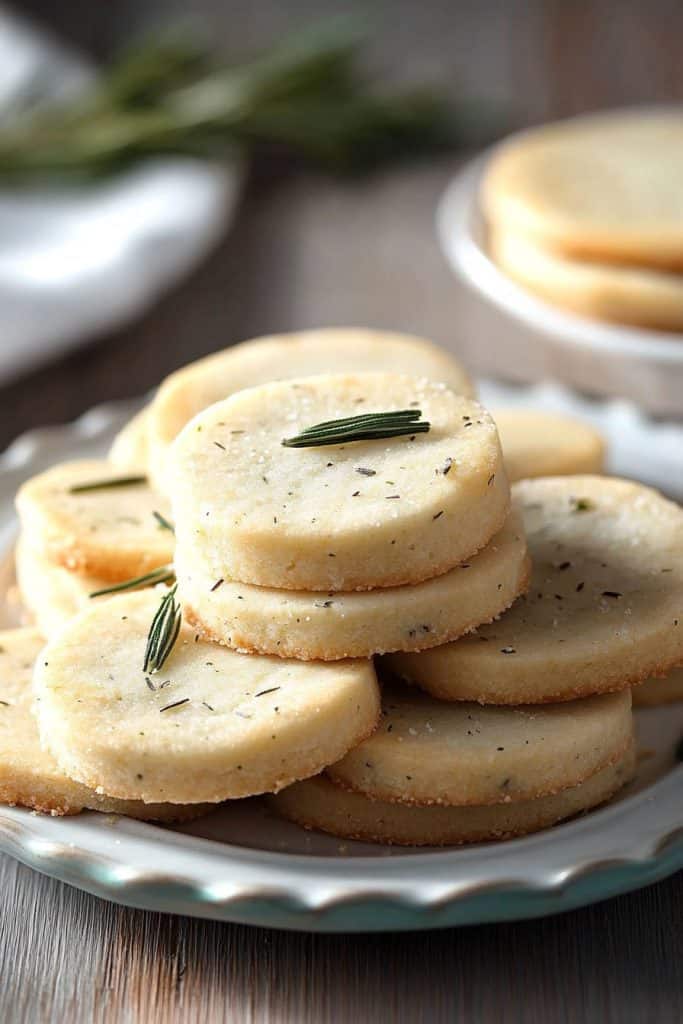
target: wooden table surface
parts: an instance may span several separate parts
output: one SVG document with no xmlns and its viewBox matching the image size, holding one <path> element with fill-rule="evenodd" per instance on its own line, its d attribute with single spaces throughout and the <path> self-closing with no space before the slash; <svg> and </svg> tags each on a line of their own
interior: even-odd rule
<svg viewBox="0 0 683 1024">
<path fill-rule="evenodd" d="M 683 879 L 680 875 L 643 891 L 569 914 L 534 922 L 405 935 L 321 936 L 291 934 L 149 914 L 110 905 L 35 874 L 6 857 L 0 857 L 0 1022 L 43 1022 L 291 1022 L 295 1024 L 386 1022 L 571 1022 L 672 1024 L 683 1019 Z M 415 331 L 458 346 L 458 316 L 450 276 L 433 237 L 433 206 L 459 160 L 455 156 L 349 185 L 309 175 L 277 176 L 260 168 L 249 185 L 232 232 L 202 268 L 140 321 L 0 391 L 0 444 L 35 425 L 66 421 L 100 401 L 143 393 L 171 369 L 199 355 L 255 334 L 323 324 L 361 323 Z M 683 94 L 682 9 L 676 2 L 632 2 L 424 2 L 394 1 L 374 57 L 381 64 L 444 77 L 454 92 L 512 103 L 519 120 L 530 122 L 610 104 L 677 99 Z M 24 5 L 96 55 L 103 55 L 132 28 L 186 10 L 180 2 L 55 5 L 51 0 L 38 0 Z M 217 38 L 246 44 L 267 38 L 293 19 L 334 5 L 327 3 L 228 2 L 201 0 L 191 10 L 204 13 Z"/>
</svg>

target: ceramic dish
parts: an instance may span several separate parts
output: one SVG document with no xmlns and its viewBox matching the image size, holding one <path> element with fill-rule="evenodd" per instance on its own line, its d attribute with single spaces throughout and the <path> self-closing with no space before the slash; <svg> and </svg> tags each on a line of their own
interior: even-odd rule
<svg viewBox="0 0 683 1024">
<path fill-rule="evenodd" d="M 106 815 L 86 814 L 71 818 L 51 818 L 17 808 L 0 807 L 0 848 L 38 870 L 107 899 L 143 908 L 274 927 L 319 931 L 392 931 L 534 917 L 573 908 L 654 882 L 683 866 L 683 766 L 676 764 L 674 749 L 683 731 L 682 705 L 637 712 L 640 756 L 638 779 L 612 804 L 576 820 L 522 840 L 447 850 L 412 850 L 336 840 L 278 820 L 259 799 L 237 801 L 196 822 L 177 828 L 163 828 Z M 16 529 L 12 502 L 19 482 L 55 461 L 104 452 L 114 432 L 131 412 L 130 408 L 108 407 L 91 412 L 71 427 L 38 430 L 14 443 L 0 462 L 0 542 L 5 553 L 0 583 L 5 626 L 16 620 L 16 605 L 10 599 L 12 580 L 11 548 Z"/>
<path fill-rule="evenodd" d="M 629 397 L 650 413 L 683 418 L 683 334 L 663 332 L 598 322 L 572 314 L 539 299 L 506 276 L 489 257 L 485 245 L 485 229 L 478 202 L 480 180 L 492 152 L 488 152 L 465 166 L 449 185 L 438 207 L 436 221 L 440 244 L 456 276 L 458 320 L 458 355 L 476 371 L 504 376 L 512 380 L 530 381 L 552 378 L 594 395 Z"/>
</svg>

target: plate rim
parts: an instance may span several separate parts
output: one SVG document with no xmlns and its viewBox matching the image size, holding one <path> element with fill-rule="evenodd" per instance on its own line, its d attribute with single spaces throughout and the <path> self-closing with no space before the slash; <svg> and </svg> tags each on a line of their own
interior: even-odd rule
<svg viewBox="0 0 683 1024">
<path fill-rule="evenodd" d="M 683 810 L 680 799 L 683 765 L 678 765 L 650 786 L 618 802 L 541 833 L 508 841 L 503 848 L 496 844 L 380 857 L 317 856 L 226 844 L 124 819 L 88 814 L 73 819 L 45 817 L 21 808 L 0 807 L 0 849 L 38 871 L 114 902 L 146 909 L 296 930 L 329 932 L 408 930 L 537 917 L 574 908 L 647 885 L 683 868 Z M 4 537 L 13 525 L 12 496 L 18 480 L 36 470 L 42 461 L 75 454 L 74 448 L 104 446 L 140 402 L 98 405 L 70 425 L 33 430 L 14 441 L 0 458 L 0 506 Z M 639 814 L 640 829 L 632 829 L 633 814 Z M 170 867 L 157 868 L 165 859 Z"/>
</svg>

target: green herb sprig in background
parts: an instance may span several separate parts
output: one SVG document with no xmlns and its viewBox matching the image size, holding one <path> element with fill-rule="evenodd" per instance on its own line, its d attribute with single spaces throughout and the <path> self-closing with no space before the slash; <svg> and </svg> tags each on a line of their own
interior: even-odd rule
<svg viewBox="0 0 683 1024">
<path fill-rule="evenodd" d="M 266 147 L 285 151 L 332 171 L 344 173 L 365 171 L 385 162 L 439 148 L 490 132 L 490 118 L 470 104 L 457 108 L 426 88 L 381 93 L 370 85 L 358 62 L 364 32 L 346 19 L 335 19 L 294 33 L 267 52 L 241 64 L 220 64 L 206 49 L 178 34 L 140 44 L 104 70 L 94 91 L 73 103 L 19 119 L 0 134 L 0 177 L 20 184 L 51 176 L 99 176 L 151 156 L 178 154 L 214 158 L 236 149 L 251 152 Z"/>
</svg>

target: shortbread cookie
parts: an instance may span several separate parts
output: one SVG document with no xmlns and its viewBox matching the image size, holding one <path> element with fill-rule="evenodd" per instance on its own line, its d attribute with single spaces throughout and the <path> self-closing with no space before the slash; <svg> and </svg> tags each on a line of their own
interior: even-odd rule
<svg viewBox="0 0 683 1024">
<path fill-rule="evenodd" d="M 475 393 L 471 380 L 453 356 L 429 341 L 398 333 L 358 328 L 327 328 L 258 338 L 226 349 L 182 368 L 163 382 L 151 405 L 148 432 L 151 456 L 149 466 L 154 485 L 163 494 L 168 488 L 167 454 L 170 444 L 189 420 L 208 406 L 240 390 L 273 381 L 320 373 L 397 372 L 444 382 L 455 391 L 470 397 Z"/>
<path fill-rule="evenodd" d="M 587 694 L 620 689 L 660 674 L 683 662 L 683 510 L 653 490 L 626 480 L 589 476 L 522 481 L 513 486 L 515 501 L 522 511 L 533 568 L 530 590 L 497 622 L 459 640 L 418 655 L 402 654 L 389 656 L 390 669 L 445 700 L 474 700 L 499 704 L 567 700 Z"/>
<path fill-rule="evenodd" d="M 32 713 L 33 695 L 31 680 L 34 664 L 44 645 L 44 641 L 36 629 L 27 628 L 0 632 L 0 803 L 24 806 L 56 815 L 75 814 L 85 809 L 116 813 L 147 820 L 172 821 L 187 820 L 207 811 L 207 807 L 174 805 L 167 803 L 153 804 L 113 799 L 68 778 L 58 767 L 53 757 L 40 747 L 37 723 Z"/>
<path fill-rule="evenodd" d="M 50 559 L 68 569 L 114 581 L 125 580 L 172 561 L 174 549 L 174 534 L 163 527 L 153 513 L 158 512 L 168 520 L 170 513 L 167 503 L 143 482 L 89 489 L 91 484 L 128 479 L 104 460 L 84 460 L 59 464 L 26 482 L 18 492 L 16 502 L 24 534 L 47 553 Z"/>
<path fill-rule="evenodd" d="M 144 474 L 148 473 L 148 431 L 149 407 L 146 406 L 135 415 L 122 429 L 116 436 L 110 448 L 108 458 L 113 465 L 119 468 Z"/>
<path fill-rule="evenodd" d="M 489 232 L 489 249 L 496 263 L 512 278 L 545 300 L 587 317 L 605 321 L 665 330 L 680 330 L 683 326 L 683 278 L 681 274 L 665 270 L 603 264 L 596 261 L 582 260 L 554 252 L 533 240 L 505 229 L 494 229 Z"/>
<path fill-rule="evenodd" d="M 627 261 L 648 266 L 683 266 L 683 194 L 680 187 L 683 170 L 683 113 L 674 108 L 660 112 L 631 110 L 592 115 L 531 130 L 503 145 L 491 160 L 483 185 L 482 198 L 485 213 L 493 224 L 531 236 L 566 253 L 613 262 Z"/>
<path fill-rule="evenodd" d="M 435 578 L 410 586 L 341 593 L 279 590 L 212 578 L 200 555 L 189 550 L 176 560 L 176 573 L 186 618 L 205 639 L 216 641 L 246 653 L 260 653 L 305 659 L 335 660 L 350 657 L 365 657 L 396 650 L 419 651 L 462 635 L 483 622 L 489 622 L 502 613 L 527 586 L 531 570 L 520 515 L 512 511 L 501 531 L 470 561 Z"/>
<path fill-rule="evenodd" d="M 683 701 L 683 668 L 676 668 L 664 678 L 653 678 L 633 688 L 633 705 L 639 707 L 654 706 Z"/>
<path fill-rule="evenodd" d="M 15 565 L 17 582 L 23 606 L 43 636 L 49 638 L 80 610 L 91 602 L 90 595 L 108 587 L 109 583 L 100 578 L 73 572 L 51 562 L 42 550 L 34 545 L 25 537 L 19 537 L 15 552 Z"/>
<path fill-rule="evenodd" d="M 471 805 L 504 803 L 534 799 L 578 784 L 623 755 L 632 738 L 631 696 L 629 690 L 554 705 L 501 707 L 442 702 L 408 687 L 386 687 L 383 696 L 383 716 L 377 731 L 326 772 L 335 783 L 374 799 L 419 804 Z"/>
<path fill-rule="evenodd" d="M 601 435 L 593 428 L 584 422 L 558 414 L 524 409 L 505 409 L 492 412 L 498 429 L 508 478 L 512 482 L 522 479 L 543 476 L 560 476 L 584 473 L 600 473 L 604 468 L 605 445 Z"/>
<path fill-rule="evenodd" d="M 481 406 L 440 384 L 394 374 L 312 376 L 246 390 L 204 411 L 185 428 L 174 445 L 173 511 L 178 549 L 200 550 L 214 579 L 227 578 L 274 588 L 345 591 L 416 583 L 452 569 L 482 548 L 502 526 L 509 507 L 509 490 L 494 422 Z M 415 408 L 432 424 L 428 433 L 304 448 L 282 446 L 282 440 L 321 422 L 357 414 Z"/>
<path fill-rule="evenodd" d="M 159 603 L 159 593 L 146 591 L 111 598 L 80 613 L 52 640 L 37 663 L 34 681 L 41 738 L 66 773 L 87 785 L 127 799 L 181 802 L 214 802 L 278 789 L 317 772 L 339 758 L 374 729 L 379 715 L 379 694 L 372 662 L 359 660 L 324 664 L 238 654 L 218 645 L 203 642 L 185 625 L 160 672 L 145 675 L 143 664 L 148 632 Z"/>
<path fill-rule="evenodd" d="M 541 830 L 606 802 L 633 777 L 635 766 L 633 745 L 617 762 L 602 769 L 580 784 L 537 799 L 505 804 L 477 806 L 416 806 L 372 800 L 360 793 L 350 791 L 334 784 L 325 773 L 289 787 L 270 799 L 271 805 L 284 817 L 309 829 L 315 829 L 348 839 L 409 846 L 444 846 L 491 840 L 501 840 Z"/>
</svg>

